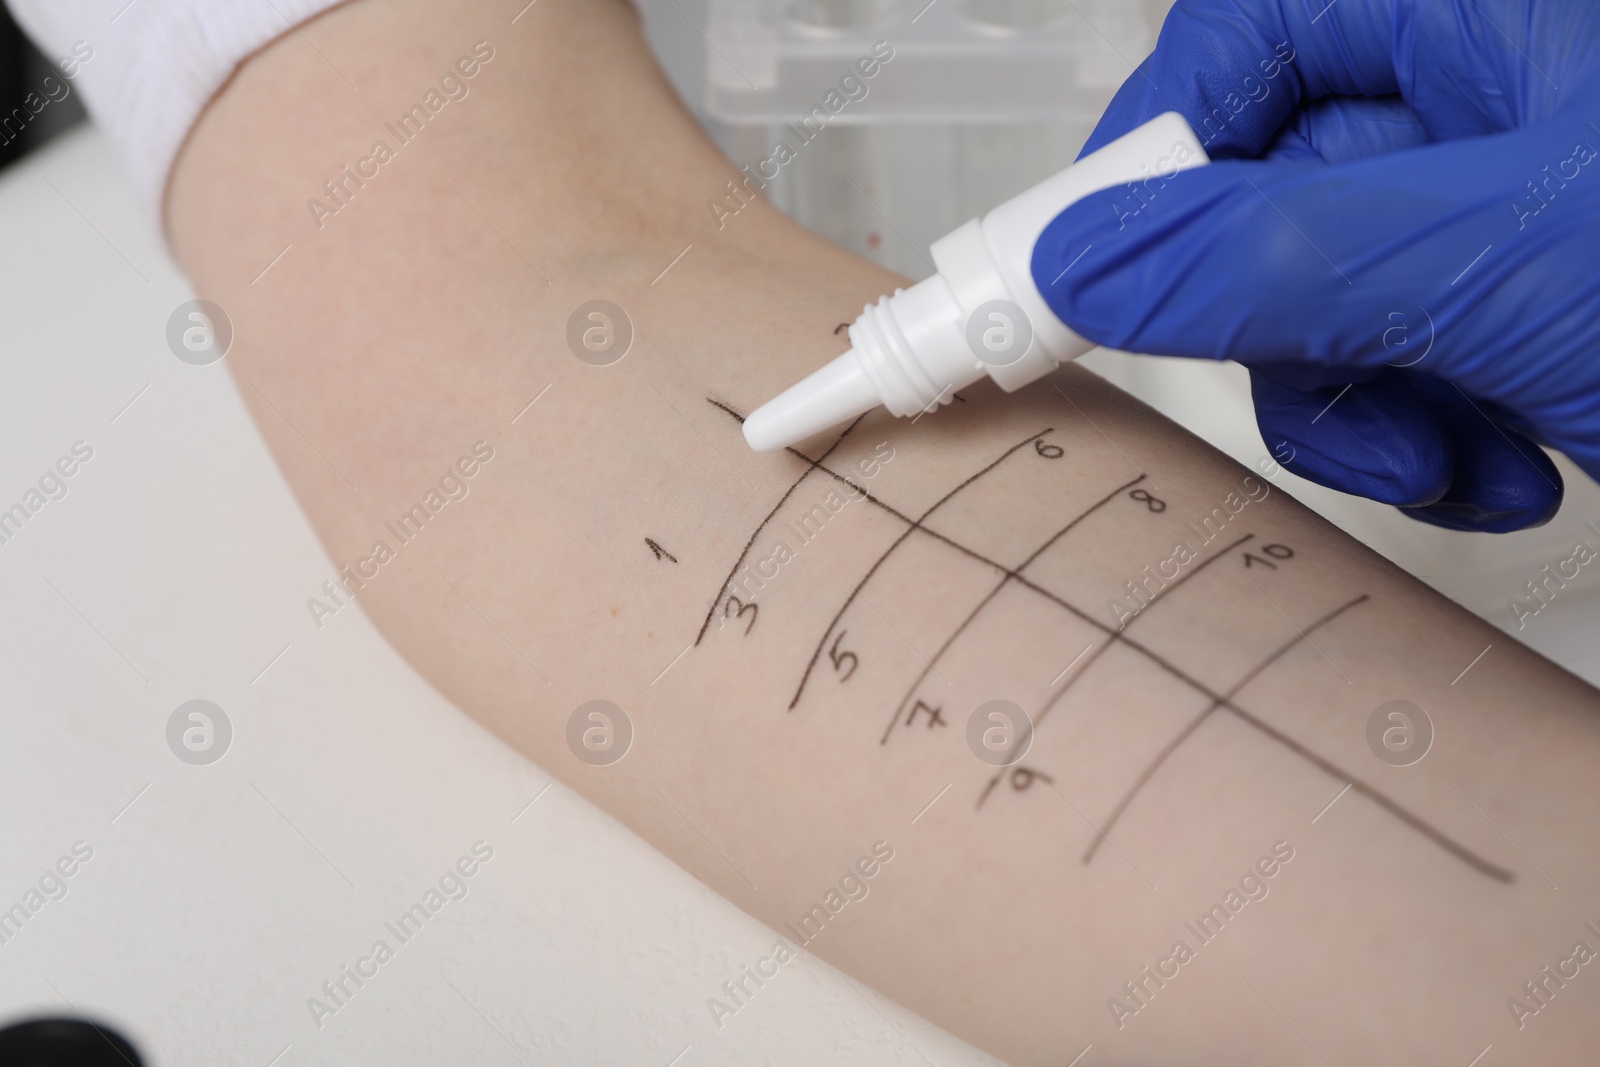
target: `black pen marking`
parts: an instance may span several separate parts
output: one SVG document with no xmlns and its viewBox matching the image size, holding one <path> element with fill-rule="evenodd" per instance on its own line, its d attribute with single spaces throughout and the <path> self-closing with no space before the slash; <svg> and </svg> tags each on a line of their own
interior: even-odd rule
<svg viewBox="0 0 1600 1067">
<path fill-rule="evenodd" d="M 1014 577 L 1021 574 L 1046 551 L 1080 523 L 1128 489 L 1144 480 L 1146 476 L 1142 474 L 1108 493 L 1075 517 L 1040 545 L 1021 563 L 1013 569 L 1008 569 L 999 580 L 958 625 L 925 665 L 898 704 L 880 740 L 880 744 L 887 744 L 902 711 L 938 661 L 977 617 Z"/>
<path fill-rule="evenodd" d="M 1053 428 L 1047 428 L 1012 446 L 984 467 L 964 480 L 929 507 L 884 551 L 852 589 L 819 640 L 788 707 L 791 711 L 798 703 L 827 639 L 856 598 L 887 558 L 916 531 L 923 528 L 923 523 L 945 503 L 1027 445 L 1051 432 Z"/>
<path fill-rule="evenodd" d="M 923 525 L 931 513 L 1022 448 L 1054 431 L 1050 427 L 1012 446 L 997 459 L 959 484 L 916 519 L 867 491 L 863 485 L 824 464 L 839 442 L 814 459 L 792 448 L 787 450 L 809 464 L 801 479 L 816 471 L 853 490 L 860 498 L 905 524 L 906 529 L 859 581 L 820 638 L 789 707 L 794 709 L 829 637 L 856 596 L 891 553 L 917 531 L 945 545 L 977 563 L 993 568 L 1002 582 L 1013 581 L 1100 632 L 1106 639 L 1089 654 L 1071 680 L 1055 693 L 1035 718 L 1035 729 L 1075 681 L 1083 676 L 1108 648 L 1119 643 L 1209 701 L 1209 707 L 1170 742 L 1130 788 L 1082 860 L 1087 865 L 1097 845 L 1162 762 L 1216 710 L 1225 711 L 1330 776 L 1351 783 L 1351 790 L 1365 796 L 1402 822 L 1481 874 L 1506 884 L 1515 881 L 1516 873 L 1485 859 L 1414 814 L 1377 789 L 1360 780 L 1235 702 L 1234 697 L 1249 682 L 1315 629 L 1371 598 L 1363 593 L 1310 626 L 1253 668 L 1224 694 L 1218 692 L 1142 642 L 1088 612 L 1012 568 L 947 535 Z M 1248 533 L 1213 554 L 1162 590 L 1160 600 L 1213 561 L 1227 556 L 1255 536 Z M 980 807 L 1007 774 L 1005 768 L 990 777 L 977 801 Z M 939 710 L 923 705 L 911 711 L 913 719 L 921 712 L 929 715 L 929 727 L 944 724 Z M 1029 769 L 1025 784 L 1019 779 L 1012 785 L 1020 793 L 1036 778 L 1049 777 Z M 709 402 L 741 423 L 744 417 L 724 403 L 708 398 Z M 849 657 L 851 674 L 856 666 L 854 653 L 840 652 L 834 664 L 837 671 Z M 1137 483 L 1137 479 L 1108 494 L 1112 498 Z M 737 571 L 737 564 L 722 589 Z M 991 593 L 979 607 L 993 599 Z"/>
<path fill-rule="evenodd" d="M 788 488 L 750 536 L 711 604 L 694 643 L 697 647 L 703 639 L 729 585 L 743 564 L 756 540 L 801 483 L 827 459 L 845 440 L 861 420 L 861 416 L 847 426 L 836 441 L 820 456 L 813 460 L 792 448 L 786 450 L 807 460 L 810 465 Z M 708 403 L 732 416 L 742 424 L 744 417 L 727 405 L 707 397 Z"/>
</svg>

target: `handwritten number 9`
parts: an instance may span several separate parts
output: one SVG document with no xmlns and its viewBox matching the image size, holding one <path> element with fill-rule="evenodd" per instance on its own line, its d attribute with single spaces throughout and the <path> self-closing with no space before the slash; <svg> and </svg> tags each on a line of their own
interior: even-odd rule
<svg viewBox="0 0 1600 1067">
<path fill-rule="evenodd" d="M 1243 558 L 1245 567 L 1262 566 L 1272 569 L 1277 569 L 1277 564 L 1271 560 L 1288 560 L 1294 556 L 1294 551 L 1287 546 L 1276 543 L 1263 545 L 1261 550 L 1264 555 L 1272 558 L 1268 559 L 1246 552 Z"/>
</svg>

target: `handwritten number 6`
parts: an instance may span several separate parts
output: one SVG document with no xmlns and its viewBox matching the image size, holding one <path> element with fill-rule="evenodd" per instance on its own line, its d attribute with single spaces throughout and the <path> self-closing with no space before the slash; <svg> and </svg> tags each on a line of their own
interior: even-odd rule
<svg viewBox="0 0 1600 1067">
<path fill-rule="evenodd" d="M 840 681 L 847 681 L 859 664 L 858 657 L 852 652 L 839 650 L 839 644 L 848 631 L 840 631 L 828 653 L 836 672 L 843 671 Z M 849 668 L 845 671 L 843 664 L 845 660 L 849 660 Z"/>
</svg>

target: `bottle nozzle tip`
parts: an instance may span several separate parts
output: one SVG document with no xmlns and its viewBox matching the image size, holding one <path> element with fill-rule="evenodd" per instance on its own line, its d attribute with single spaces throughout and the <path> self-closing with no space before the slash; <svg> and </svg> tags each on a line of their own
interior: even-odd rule
<svg viewBox="0 0 1600 1067">
<path fill-rule="evenodd" d="M 872 409 L 882 403 L 874 387 L 861 368 L 855 350 L 851 349 L 753 412 L 743 422 L 743 432 L 747 442 L 755 451 L 772 451 L 793 445 Z"/>
</svg>

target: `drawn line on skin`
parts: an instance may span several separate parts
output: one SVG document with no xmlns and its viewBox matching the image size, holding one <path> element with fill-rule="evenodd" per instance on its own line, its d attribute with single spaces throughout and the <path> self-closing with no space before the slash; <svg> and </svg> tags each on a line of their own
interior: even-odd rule
<svg viewBox="0 0 1600 1067">
<path fill-rule="evenodd" d="M 1050 685 L 1053 687 L 1089 652 L 1094 648 L 1093 642 L 1087 646 L 1051 681 Z"/>
<path fill-rule="evenodd" d="M 1164 745 L 1140 773 L 1112 810 L 1106 821 L 1106 830 L 1114 826 L 1142 789 L 1177 749 L 1216 711 L 1238 694 L 1242 689 L 1305 639 L 1303 632 L 1297 630 L 1297 637 L 1281 644 L 1242 676 L 1223 694 L 1217 697 Z M 1363 594 L 1326 614 L 1310 625 L 1309 630 L 1314 632 L 1368 598 Z M 1099 841 L 1093 841 L 1083 856 L 1083 864 L 1091 862 Z"/>
<path fill-rule="evenodd" d="M 1266 596 L 1257 586 L 1246 577 L 1245 580 L 1275 612 L 1293 627 L 1303 640 L 1322 658 L 1349 684 L 1353 684 L 1350 680 L 1310 639 L 1291 619 L 1274 604 Z"/>
<path fill-rule="evenodd" d="M 1452 687 L 1463 678 L 1467 672 L 1471 670 L 1493 646 L 1491 642 L 1471 663 L 1470 662 L 1456 678 L 1451 683 Z"/>
<path fill-rule="evenodd" d="M 853 588 L 819 640 L 788 707 L 792 711 L 800 700 L 806 685 L 827 640 L 855 599 L 888 557 L 916 531 L 923 528 L 923 523 L 945 503 L 1025 446 L 1053 432 L 1053 428 L 1046 428 L 1009 448 L 993 461 L 960 483 L 924 511 L 873 564 Z"/>
<path fill-rule="evenodd" d="M 1452 786 L 1483 819 L 1537 872 L 1558 892 L 1560 888 L 1527 856 L 1515 842 L 1498 827 L 1459 786 L 1452 782 Z"/>
<path fill-rule="evenodd" d="M 803 481 L 843 444 L 845 440 L 865 416 L 861 416 L 849 424 L 834 443 L 818 459 L 812 460 L 792 448 L 786 450 L 810 463 L 807 470 L 797 477 L 751 535 L 732 568 L 723 582 L 709 609 L 694 643 L 698 645 L 703 640 L 718 606 L 726 594 L 733 579 L 743 565 L 756 540 Z M 708 403 L 730 415 L 742 424 L 744 417 L 726 405 L 708 398 Z"/>
<path fill-rule="evenodd" d="M 933 670 L 947 685 L 951 684 L 948 678 L 933 665 L 933 661 L 926 657 L 893 622 L 862 591 L 861 599 L 879 615 L 924 662 L 928 669 Z M 922 677 L 926 677 L 925 672 Z"/>
<path fill-rule="evenodd" d="M 1486 876 L 1508 884 L 1516 880 L 1515 873 L 1480 856 L 1401 806 L 1396 802 L 1262 719 L 1234 703 L 1233 698 L 1241 688 L 1265 667 L 1265 663 L 1249 674 L 1225 696 L 1199 715 L 1179 739 L 1179 743 L 1216 710 L 1225 710 L 1307 761 L 1336 780 L 1348 781 L 1352 788 L 1443 849 Z M 1315 623 L 1313 630 L 1345 611 L 1370 599 L 1365 593 Z M 1159 756 L 1149 773 L 1177 747 L 1173 744 Z M 1288 643 L 1272 656 L 1273 661 L 1298 642 Z M 1095 849 L 1092 843 L 1084 862 L 1088 861 Z M 1128 799 L 1131 804 L 1131 790 Z"/>
<path fill-rule="evenodd" d="M 918 675 L 898 704 L 880 740 L 881 745 L 887 743 L 908 703 L 912 700 L 918 687 L 926 680 L 928 672 L 935 669 L 935 663 L 960 637 L 977 617 L 1011 581 L 1014 575 L 1019 575 L 1045 552 L 1079 524 L 1127 490 L 1146 479 L 1143 474 L 1119 486 L 1092 504 L 1064 525 L 1048 538 L 1017 566 L 1008 570 L 955 628 Z"/>
<path fill-rule="evenodd" d="M 736 473 L 745 480 L 752 490 L 757 490 L 755 483 L 718 448 L 676 405 L 672 400 L 664 395 L 652 382 L 650 387 L 686 422 L 724 461 Z"/>
<path fill-rule="evenodd" d="M 1142 642 L 1136 640 L 1050 590 L 1022 575 L 1011 575 L 1018 584 L 1101 632 L 1109 640 L 1093 653 L 1090 660 L 1073 680 L 1083 675 L 1104 650 L 1119 642 L 1208 700 L 1222 701 L 1220 707 L 1336 780 L 1350 782 L 1355 789 L 1407 825 L 1488 877 L 1507 883 L 1515 881 L 1515 873 L 1484 860 L 1417 817 L 1374 788 L 1357 781 L 1351 775 L 1220 694 Z M 862 498 L 910 527 L 917 524 L 914 518 L 866 491 L 863 486 L 792 448 L 795 455 L 812 463 L 815 469 L 860 493 Z M 1008 569 L 1003 564 L 932 528 L 919 527 L 922 533 L 954 549 L 961 554 L 1004 575 Z M 709 402 L 740 422 L 743 416 L 717 401 Z"/>
<path fill-rule="evenodd" d="M 1052 382 L 1052 388 L 1075 409 L 1078 413 L 1091 427 L 1103 439 L 1136 471 L 1149 479 L 1151 486 L 1159 491 L 1161 487 L 1141 468 L 1128 457 L 1126 453 L 1100 429 L 1057 383 Z"/>
<path fill-rule="evenodd" d="M 1155 890 L 1159 893 L 1159 888 L 1115 843 L 1111 841 L 1105 830 L 1098 826 L 1063 792 L 1051 781 L 1051 786 L 1095 832 L 1097 836 L 1096 843 L 1103 840 L 1107 843 Z"/>
<path fill-rule="evenodd" d="M 1352 788 L 1352 783 L 1347 783 L 1333 799 L 1310 821 L 1313 826 Z"/>
<path fill-rule="evenodd" d="M 1226 556 L 1240 546 L 1254 539 L 1254 533 L 1248 533 L 1219 550 L 1164 587 L 1139 614 L 1115 631 L 1114 635 L 1121 635 L 1157 603 L 1164 600 L 1180 586 L 1211 563 Z M 1051 694 L 1050 698 L 1033 717 L 1035 731 L 1056 707 L 1075 683 L 1086 674 L 1088 669 L 1100 656 L 1098 651 L 1091 661 L 1062 688 Z M 1100 647 L 1102 651 L 1110 647 L 1110 642 Z M 1219 700 L 1220 696 L 1212 694 L 1210 699 Z"/>
</svg>

